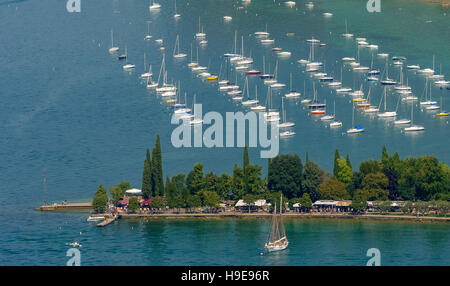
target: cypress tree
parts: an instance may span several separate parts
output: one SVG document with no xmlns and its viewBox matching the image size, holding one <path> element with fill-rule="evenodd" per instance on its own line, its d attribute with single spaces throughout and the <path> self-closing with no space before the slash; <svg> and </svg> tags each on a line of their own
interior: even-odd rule
<svg viewBox="0 0 450 286">
<path fill-rule="evenodd" d="M 347 154 L 346 158 L 346 162 L 348 166 L 352 169 L 352 167 L 349 155 Z"/>
<path fill-rule="evenodd" d="M 248 151 L 248 147 L 246 146 L 245 145 L 243 156 L 243 165 L 244 185 L 245 193 L 247 193 L 249 192 L 248 179 L 248 168 L 250 164 L 249 161 Z"/>
<path fill-rule="evenodd" d="M 152 194 L 155 196 L 162 196 L 164 193 L 163 170 L 162 172 L 162 155 L 159 135 L 157 135 L 155 146 L 152 151 L 152 161 L 151 165 L 152 177 Z"/>
<path fill-rule="evenodd" d="M 144 195 L 145 198 L 149 198 L 151 195 L 151 165 L 150 154 L 149 149 L 147 149 L 146 158 L 144 162 L 143 174 L 142 177 L 142 191 Z"/>
<path fill-rule="evenodd" d="M 336 177 L 339 171 L 339 168 L 338 161 L 340 157 L 339 152 L 336 148 L 334 158 L 334 162 L 333 175 Z"/>
</svg>

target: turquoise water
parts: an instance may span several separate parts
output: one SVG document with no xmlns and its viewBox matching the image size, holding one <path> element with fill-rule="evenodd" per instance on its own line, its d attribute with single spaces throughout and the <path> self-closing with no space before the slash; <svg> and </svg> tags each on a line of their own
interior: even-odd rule
<svg viewBox="0 0 450 286">
<path fill-rule="evenodd" d="M 171 127 L 169 109 L 162 100 L 147 90 L 137 77 L 143 70 L 143 52 L 157 74 L 162 55 L 156 42 L 142 40 L 147 30 L 146 21 L 151 19 L 150 30 L 154 38 L 164 38 L 167 55 L 172 53 L 176 34 L 180 34 L 181 48 L 188 55 L 200 15 L 209 43 L 200 50 L 200 63 L 218 74 L 223 54 L 232 50 L 235 29 L 245 37 L 245 50 L 252 53 L 257 68 L 262 69 L 262 56 L 274 67 L 276 58 L 270 49 L 262 47 L 252 36 L 254 31 L 268 29 L 277 45 L 292 53 L 291 58 L 279 61 L 279 80 L 289 85 L 289 73 L 293 73 L 293 87 L 303 93 L 304 80 L 308 97 L 312 92 L 312 82 L 295 61 L 308 56 L 309 48 L 304 40 L 313 36 L 325 42 L 328 46 L 316 50 L 318 58 L 323 61 L 327 72 L 340 77 L 340 57 L 356 55 L 355 43 L 341 38 L 347 18 L 350 32 L 380 46 L 379 51 L 407 57 L 408 63 L 431 67 L 434 54 L 437 68 L 448 74 L 450 69 L 450 24 L 448 11 L 435 5 L 418 1 L 382 1 L 382 13 L 367 14 L 364 1 L 315 1 L 315 9 L 308 11 L 300 0 L 295 10 L 268 0 L 254 1 L 245 9 L 237 10 L 237 1 L 177 1 L 178 10 L 182 16 L 176 23 L 173 19 L 173 1 L 160 1 L 163 7 L 159 13 L 149 13 L 147 1 L 82 1 L 82 13 L 67 13 L 64 1 L 0 1 L 0 75 L 2 102 L 0 109 L 0 180 L 3 184 L 0 194 L 1 202 L 0 264 L 65 264 L 66 242 L 81 240 L 84 264 L 308 264 L 366 264 L 365 251 L 379 242 L 384 261 L 391 265 L 449 264 L 448 227 L 444 224 L 329 222 L 298 221 L 288 225 L 292 244 L 287 252 L 279 256 L 259 257 L 259 249 L 267 234 L 268 223 L 263 221 L 251 222 L 255 227 L 246 227 L 243 221 L 207 221 L 199 223 L 159 222 L 147 223 L 124 221 L 104 229 L 94 228 L 85 223 L 86 214 L 59 213 L 41 214 L 32 209 L 44 200 L 42 174 L 45 169 L 48 183 L 48 201 L 89 201 L 99 183 L 110 187 L 126 179 L 139 188 L 145 149 L 153 145 L 156 133 L 161 135 L 165 176 L 188 172 L 196 161 L 203 162 L 206 171 L 231 172 L 234 162 L 241 162 L 242 150 L 238 148 L 206 149 L 175 149 L 170 143 Z M 414 121 L 425 126 L 426 131 L 420 134 L 404 134 L 390 122 L 375 120 L 358 113 L 355 119 L 368 130 L 360 136 L 347 136 L 342 134 L 352 123 L 352 109 L 349 97 L 337 96 L 327 88 L 317 84 L 319 98 L 331 105 L 336 100 L 336 117 L 344 123 L 343 130 L 331 130 L 308 114 L 298 101 L 286 102 L 288 119 L 296 123 L 296 136 L 280 143 L 280 153 L 298 153 L 303 159 L 305 153 L 324 168 L 330 171 L 335 148 L 350 156 L 354 166 L 371 157 L 378 158 L 383 144 L 404 156 L 431 154 L 450 164 L 448 119 L 439 119 L 415 106 Z M 181 81 L 182 90 L 188 92 L 190 103 L 194 93 L 205 111 L 243 111 L 231 99 L 218 93 L 216 86 L 201 81 L 192 74 L 186 65 L 189 60 L 175 62 L 167 56 L 169 80 Z M 135 73 L 122 72 L 121 66 L 108 52 L 111 27 L 121 49 L 128 48 L 129 62 L 137 65 Z M 370 85 L 344 67 L 343 84 L 357 89 L 362 82 L 366 93 Z M 419 97 L 424 87 L 424 78 L 408 71 L 408 82 Z M 449 91 L 433 88 L 433 98 L 439 101 L 442 94 L 445 109 L 450 110 Z M 266 89 L 257 79 L 250 79 L 250 88 L 257 84 L 260 100 L 265 101 Z M 251 148 L 251 160 L 265 167 L 267 162 L 259 158 L 259 148 Z M 373 104 L 378 105 L 382 89 L 375 84 L 372 88 Z M 399 108 L 400 117 L 409 117 L 410 105 L 402 104 Z M 370 65 L 370 53 L 361 49 L 361 63 Z M 388 107 L 394 108 L 397 99 L 393 93 L 389 95 Z M 398 79 L 398 68 L 389 67 L 391 78 Z M 281 106 L 280 95 L 274 94 L 274 106 Z M 226 24 L 221 20 L 225 14 L 234 19 Z M 382 69 L 385 62 L 375 59 L 375 66 Z M 323 18 L 322 12 L 333 12 L 333 18 Z M 321 247 L 313 248 L 314 242 L 321 242 Z M 292 38 L 285 35 L 290 32 L 296 33 Z M 393 235 L 394 228 L 401 234 Z"/>
</svg>

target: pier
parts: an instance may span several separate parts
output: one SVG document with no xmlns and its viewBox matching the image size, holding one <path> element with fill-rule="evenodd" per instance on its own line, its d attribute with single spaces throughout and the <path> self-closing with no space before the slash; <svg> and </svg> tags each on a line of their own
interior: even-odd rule
<svg viewBox="0 0 450 286">
<path fill-rule="evenodd" d="M 61 204 L 53 203 L 55 204 L 43 205 L 35 209 L 41 211 L 50 211 L 69 210 L 89 210 L 93 208 L 92 203 L 73 203 Z"/>
<path fill-rule="evenodd" d="M 117 215 L 113 215 L 115 216 L 108 216 L 104 218 L 106 219 L 96 225 L 99 227 L 103 227 L 108 225 L 118 219 L 120 217 Z"/>
</svg>

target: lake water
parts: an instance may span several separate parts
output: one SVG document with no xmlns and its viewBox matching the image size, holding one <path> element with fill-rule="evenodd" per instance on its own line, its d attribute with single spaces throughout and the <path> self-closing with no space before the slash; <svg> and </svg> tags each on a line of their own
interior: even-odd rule
<svg viewBox="0 0 450 286">
<path fill-rule="evenodd" d="M 298 1 L 297 10 L 269 0 L 254 1 L 245 9 L 238 10 L 239 1 L 177 1 L 178 12 L 182 15 L 176 22 L 173 18 L 173 1 L 159 1 L 163 6 L 159 12 L 150 14 L 147 1 L 117 0 L 81 1 L 81 13 L 67 13 L 65 1 L 45 0 L 41 1 L 0 1 L 0 77 L 2 101 L 0 108 L 0 180 L 3 184 L 0 194 L 1 202 L 0 264 L 65 264 L 66 243 L 75 240 L 82 241 L 83 264 L 139 264 L 171 265 L 175 264 L 304 265 L 365 265 L 367 248 L 379 247 L 384 265 L 424 265 L 449 264 L 448 226 L 443 224 L 319 221 L 303 220 L 286 222 L 291 244 L 288 251 L 281 254 L 260 257 L 259 252 L 267 236 L 268 221 L 257 220 L 250 223 L 239 220 L 208 221 L 183 223 L 177 221 L 144 223 L 140 221 L 123 221 L 101 230 L 85 223 L 86 213 L 39 213 L 32 210 L 46 198 L 50 201 L 89 201 L 99 184 L 110 186 L 126 180 L 139 189 L 145 149 L 153 146 L 156 134 L 160 134 L 163 152 L 164 175 L 187 173 L 195 162 L 203 162 L 206 171 L 231 172 L 235 162 L 241 163 L 242 148 L 174 148 L 171 143 L 170 109 L 161 98 L 148 91 L 137 76 L 144 71 L 143 54 L 157 75 L 163 54 L 153 39 L 162 38 L 166 47 L 168 80 L 181 83 L 182 92 L 188 92 L 188 103 L 192 104 L 194 94 L 205 111 L 246 111 L 227 96 L 218 92 L 216 85 L 201 81 L 188 68 L 191 42 L 197 48 L 193 35 L 198 31 L 199 15 L 209 44 L 199 50 L 200 64 L 217 74 L 223 61 L 222 55 L 234 47 L 234 32 L 238 30 L 238 40 L 243 35 L 246 54 L 255 58 L 254 68 L 262 69 L 262 56 L 266 56 L 266 67 L 273 69 L 277 58 L 270 48 L 277 46 L 293 53 L 289 59 L 279 59 L 278 79 L 289 87 L 289 74 L 293 74 L 293 88 L 302 93 L 306 81 L 306 97 L 312 97 L 312 79 L 296 61 L 308 57 L 309 47 L 305 40 L 312 37 L 322 40 L 328 46 L 316 49 L 316 58 L 325 63 L 325 71 L 340 79 L 341 57 L 356 56 L 356 42 L 342 38 L 346 18 L 350 32 L 380 46 L 378 51 L 407 57 L 408 63 L 430 68 L 435 55 L 437 70 L 445 74 L 450 70 L 450 24 L 448 10 L 437 5 L 418 1 L 382 1 L 382 12 L 371 14 L 366 11 L 364 1 L 315 1 L 314 10 L 305 9 L 304 1 Z M 350 136 L 343 134 L 352 124 L 351 97 L 337 95 L 330 89 L 316 83 L 319 99 L 327 102 L 330 110 L 336 101 L 336 116 L 344 125 L 342 129 L 332 130 L 308 113 L 298 100 L 285 102 L 288 120 L 295 122 L 296 137 L 280 141 L 280 152 L 306 155 L 330 172 L 335 148 L 350 156 L 354 167 L 367 158 L 379 158 L 383 144 L 402 156 L 433 155 L 450 164 L 448 118 L 438 118 L 414 105 L 414 121 L 426 127 L 425 133 L 405 134 L 390 122 L 371 118 L 359 112 L 355 113 L 355 121 L 366 128 L 365 134 Z M 130 62 L 137 65 L 133 73 L 124 72 L 120 64 L 109 53 L 111 28 L 122 51 L 127 47 Z M 357 90 L 362 83 L 366 94 L 371 84 L 344 65 L 343 84 Z M 421 97 L 425 82 L 424 77 L 408 71 L 406 75 L 415 95 Z M 253 33 L 267 28 L 276 44 L 265 48 L 254 38 Z M 444 110 L 450 110 L 449 91 L 432 86 L 433 100 L 443 101 Z M 174 61 L 171 55 L 176 35 L 180 35 L 180 49 L 189 55 L 185 61 Z M 249 84 L 252 93 L 256 84 L 260 101 L 265 102 L 266 89 L 259 79 L 250 77 Z M 372 104 L 378 105 L 383 90 L 377 83 L 371 88 Z M 259 158 L 259 148 L 250 148 L 251 161 L 266 167 L 266 161 Z M 409 118 L 411 105 L 401 102 L 398 111 L 402 118 Z M 368 49 L 360 49 L 361 64 L 370 65 L 371 55 Z M 388 97 L 388 109 L 395 109 L 398 97 L 390 90 Z M 280 109 L 282 95 L 287 89 L 274 93 L 273 106 Z M 399 68 L 389 66 L 390 77 L 399 80 Z M 385 61 L 375 56 L 373 65 L 382 70 Z M 143 41 L 147 30 L 146 21 L 150 21 L 151 41 Z M 48 181 L 48 194 L 43 193 L 43 171 Z M 224 23 L 223 15 L 233 16 L 232 22 Z M 324 12 L 334 13 L 329 19 L 322 16 Z M 242 87 L 243 77 L 239 74 L 238 82 Z"/>
</svg>

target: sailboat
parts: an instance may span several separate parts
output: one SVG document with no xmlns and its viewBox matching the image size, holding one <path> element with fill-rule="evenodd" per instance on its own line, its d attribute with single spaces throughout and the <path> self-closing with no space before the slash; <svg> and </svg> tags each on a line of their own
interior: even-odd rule
<svg viewBox="0 0 450 286">
<path fill-rule="evenodd" d="M 349 38 L 353 37 L 353 34 L 349 33 L 348 32 L 347 20 L 345 20 L 346 32 L 343 34 L 341 35 L 347 38 Z"/>
<path fill-rule="evenodd" d="M 425 128 L 422 126 L 418 125 L 414 125 L 413 122 L 413 108 L 414 104 L 412 104 L 411 107 L 411 126 L 404 128 L 405 133 L 406 132 L 423 131 Z"/>
<path fill-rule="evenodd" d="M 325 114 L 325 112 L 326 104 L 322 103 L 319 103 L 319 102 L 317 98 L 317 93 L 315 88 L 315 84 L 313 81 L 313 99 L 312 103 L 308 105 L 309 109 L 311 110 L 311 114 L 314 115 L 321 115 Z"/>
<path fill-rule="evenodd" d="M 271 231 L 269 235 L 268 241 L 265 245 L 265 249 L 270 252 L 283 250 L 287 248 L 289 243 L 286 236 L 284 225 L 282 219 L 282 196 L 280 199 L 280 212 L 278 216 L 277 212 L 276 203 L 275 206 L 273 216 Z"/>
<path fill-rule="evenodd" d="M 260 78 L 263 79 L 269 79 L 273 78 L 273 75 L 271 74 L 266 74 L 265 61 L 265 56 L 263 56 L 263 74 L 260 75 Z"/>
<path fill-rule="evenodd" d="M 192 120 L 191 118 L 190 124 L 193 125 L 202 124 L 203 122 L 204 121 L 200 118 L 193 118 Z M 194 94 L 193 106 L 193 110 L 194 110 L 196 95 Z"/>
<path fill-rule="evenodd" d="M 389 78 L 388 71 L 388 62 L 386 61 L 385 71 L 386 73 L 386 77 L 385 79 L 380 81 L 381 84 L 384 85 L 395 85 L 396 83 L 395 81 Z"/>
<path fill-rule="evenodd" d="M 281 88 L 286 86 L 286 85 L 282 83 L 278 83 L 277 81 L 278 77 L 278 61 L 276 62 L 276 66 L 275 68 L 273 81 L 275 81 L 274 83 L 270 84 L 270 87 L 273 88 Z M 266 84 L 266 79 L 265 82 Z"/>
<path fill-rule="evenodd" d="M 151 21 L 147 21 L 147 34 L 144 39 L 146 40 L 150 40 L 152 37 L 150 34 L 149 27 L 149 23 L 150 25 Z"/>
<path fill-rule="evenodd" d="M 334 111 L 333 115 L 326 115 L 320 118 L 322 122 L 323 121 L 334 120 L 335 116 L 335 99 L 334 101 Z"/>
<path fill-rule="evenodd" d="M 198 65 L 198 46 L 197 49 L 197 60 L 195 63 L 193 60 L 193 55 L 192 57 L 193 51 L 193 45 L 191 42 L 191 60 L 189 64 L 188 63 L 188 67 L 193 68 L 193 67 L 197 67 Z"/>
<path fill-rule="evenodd" d="M 251 110 L 254 111 L 258 112 L 261 111 L 265 111 L 266 109 L 266 107 L 261 105 L 258 105 L 250 107 Z M 255 84 L 255 98 L 256 104 L 259 103 L 257 93 L 257 87 Z"/>
<path fill-rule="evenodd" d="M 122 66 L 123 70 L 131 70 L 135 68 L 135 65 L 133 64 L 129 64 L 128 62 L 128 58 L 126 55 L 126 64 Z M 125 50 L 125 54 L 127 55 L 127 47 Z"/>
<path fill-rule="evenodd" d="M 152 76 L 152 74 L 150 70 L 150 66 L 149 69 L 149 71 L 147 72 L 145 72 L 146 64 L 146 55 L 144 52 L 144 73 L 140 75 L 142 76 L 139 76 L 143 79 L 144 79 L 148 78 Z"/>
<path fill-rule="evenodd" d="M 366 130 L 363 127 L 358 125 L 358 126 L 354 126 L 354 115 L 355 108 L 353 104 L 352 113 L 352 124 L 353 128 L 347 130 L 347 134 L 355 134 L 364 132 Z"/>
<path fill-rule="evenodd" d="M 200 18 L 199 16 L 199 29 L 198 33 L 195 34 L 195 37 L 198 39 L 202 39 L 206 37 L 206 33 L 204 33 L 201 27 L 201 23 Z"/>
<path fill-rule="evenodd" d="M 158 10 L 162 7 L 161 6 L 159 3 L 155 3 L 153 0 L 152 3 L 149 7 L 149 10 L 152 11 Z"/>
<path fill-rule="evenodd" d="M 116 53 L 119 49 L 119 47 L 115 47 L 114 45 L 113 38 L 113 31 L 111 28 L 111 48 L 109 49 L 109 53 Z"/>
<path fill-rule="evenodd" d="M 153 82 L 152 77 L 152 65 L 150 65 L 149 70 L 150 75 L 151 76 L 147 77 L 146 88 L 151 89 L 155 88 L 159 85 L 158 84 L 157 82 Z"/>
<path fill-rule="evenodd" d="M 286 98 L 295 98 L 300 97 L 301 94 L 292 89 L 292 73 L 290 73 L 290 92 L 286 94 L 285 95 Z"/>
<path fill-rule="evenodd" d="M 246 88 L 247 94 L 247 100 L 242 102 L 242 105 L 247 106 L 254 105 L 258 103 L 259 101 L 257 99 L 257 94 L 254 100 L 250 99 L 249 91 L 248 86 L 248 82 L 246 83 L 247 85 L 247 90 Z M 255 88 L 255 92 L 257 88 L 257 87 L 256 85 Z"/>
<path fill-rule="evenodd" d="M 282 123 L 278 124 L 278 128 L 287 128 L 295 126 L 295 123 L 291 122 L 287 122 L 286 119 L 286 113 L 284 105 L 284 98 L 282 98 Z"/>
<path fill-rule="evenodd" d="M 438 117 L 444 117 L 449 116 L 449 113 L 442 110 L 443 103 L 442 102 L 443 98 L 441 94 L 441 108 L 440 112 L 435 115 Z"/>
<path fill-rule="evenodd" d="M 436 102 L 431 100 L 431 83 L 430 86 L 430 95 L 428 99 L 428 78 L 426 78 L 424 93 L 426 95 L 424 96 L 425 100 L 420 102 L 420 105 L 423 106 L 434 105 L 438 103 Z"/>
<path fill-rule="evenodd" d="M 177 11 L 176 0 L 174 2 L 174 16 L 172 16 L 176 19 L 180 17 L 181 15 L 177 13 Z"/>
<path fill-rule="evenodd" d="M 386 109 L 387 101 L 386 90 L 386 86 L 383 90 L 384 95 L 381 98 L 379 108 L 381 105 L 381 103 L 384 99 L 384 112 L 382 113 L 378 113 L 377 116 L 379 117 L 386 118 L 391 117 L 395 117 L 397 116 L 397 112 L 395 111 L 387 111 Z M 398 105 L 397 103 L 397 107 L 398 109 Z"/>
<path fill-rule="evenodd" d="M 177 35 L 174 49 L 173 56 L 173 57 L 178 59 L 179 58 L 183 58 L 187 56 L 186 54 L 182 53 L 180 53 L 179 42 L 179 35 Z"/>
<path fill-rule="evenodd" d="M 274 123 L 279 121 L 280 120 L 278 111 L 272 109 L 272 91 L 270 87 L 268 87 L 267 97 L 266 98 L 267 110 L 264 114 L 264 119 L 265 117 L 266 122 L 271 123 L 273 122 Z"/>
</svg>

